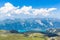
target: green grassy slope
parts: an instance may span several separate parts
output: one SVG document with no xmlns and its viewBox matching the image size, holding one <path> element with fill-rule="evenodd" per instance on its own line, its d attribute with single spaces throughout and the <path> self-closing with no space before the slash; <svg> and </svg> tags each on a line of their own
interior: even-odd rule
<svg viewBox="0 0 60 40">
<path fill-rule="evenodd" d="M 23 34 L 11 33 L 8 31 L 4 30 L 0 30 L 0 40 L 50 40 L 50 38 L 46 36 L 43 35 L 45 34 L 37 33 L 27 33 Z M 54 39 L 60 40 L 60 36 L 58 37 L 57 37 Z"/>
<path fill-rule="evenodd" d="M 47 37 L 42 36 L 44 35 L 34 34 L 35 35 L 31 34 L 30 35 L 26 37 L 26 36 L 23 35 L 25 34 L 14 34 L 10 33 L 6 34 L 4 33 L 0 33 L 0 40 L 47 40 Z M 32 35 L 32 36 L 31 37 L 31 35 Z"/>
</svg>

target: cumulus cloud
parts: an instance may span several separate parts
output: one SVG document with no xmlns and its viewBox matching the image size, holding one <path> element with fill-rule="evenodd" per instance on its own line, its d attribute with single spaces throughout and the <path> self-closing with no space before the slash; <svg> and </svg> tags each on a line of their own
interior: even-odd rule
<svg viewBox="0 0 60 40">
<path fill-rule="evenodd" d="M 12 5 L 13 4 L 7 3 L 6 2 L 4 6 L 0 8 L 0 12 L 2 13 L 6 13 L 16 8 Z"/>
<path fill-rule="evenodd" d="M 2 15 L 3 14 L 7 16 L 11 16 L 15 15 L 15 14 L 20 16 L 22 14 L 27 15 L 25 16 L 30 15 L 36 16 L 39 15 L 46 16 L 50 15 L 51 12 L 55 10 L 57 10 L 57 8 L 39 8 L 35 9 L 37 8 L 32 8 L 32 6 L 24 6 L 20 8 L 18 7 L 13 6 L 11 3 L 8 2 L 4 4 L 5 5 L 1 7 L 0 10 L 0 14 Z"/>
<path fill-rule="evenodd" d="M 50 8 L 49 7 L 48 12 L 55 10 L 57 10 L 57 8 Z"/>
</svg>

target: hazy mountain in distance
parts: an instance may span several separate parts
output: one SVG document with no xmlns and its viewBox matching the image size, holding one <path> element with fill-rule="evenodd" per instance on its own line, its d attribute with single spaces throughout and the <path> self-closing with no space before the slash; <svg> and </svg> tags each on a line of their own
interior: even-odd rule
<svg viewBox="0 0 60 40">
<path fill-rule="evenodd" d="M 31 18 L 27 19 L 15 19 L 11 20 L 13 19 L 8 19 L 1 21 L 0 22 L 0 29 L 7 30 L 21 30 L 19 31 L 24 30 L 26 31 L 31 30 L 42 31 L 43 29 L 46 30 L 50 28 L 59 28 L 60 26 L 60 20 L 59 22 L 60 19 L 47 18 Z"/>
</svg>

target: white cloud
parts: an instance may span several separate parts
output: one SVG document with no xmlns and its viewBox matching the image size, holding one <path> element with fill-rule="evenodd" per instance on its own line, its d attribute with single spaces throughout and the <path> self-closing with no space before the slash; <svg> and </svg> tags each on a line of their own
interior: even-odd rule
<svg viewBox="0 0 60 40">
<path fill-rule="evenodd" d="M 42 14 L 40 15 L 47 16 L 49 14 L 47 9 L 42 8 L 40 9 L 34 9 L 33 13 L 36 15 Z"/>
<path fill-rule="evenodd" d="M 57 8 L 50 8 L 49 7 L 48 12 L 55 10 L 57 10 Z"/>
<path fill-rule="evenodd" d="M 5 3 L 5 5 L 0 8 L 0 13 L 1 13 L 1 16 L 3 14 L 7 15 L 7 16 L 11 16 L 12 15 L 13 16 L 12 14 L 16 14 L 16 15 L 19 15 L 18 18 L 21 14 L 25 14 L 27 16 L 27 15 L 32 15 L 36 17 L 37 15 L 47 16 L 50 15 L 51 11 L 53 11 L 56 10 L 56 8 L 38 8 L 38 9 L 32 8 L 32 6 L 24 6 L 20 8 L 18 7 L 13 6 L 11 3 L 9 3 L 9 2 Z M 11 14 L 11 15 L 10 14 Z"/>
<path fill-rule="evenodd" d="M 29 7 L 23 6 L 20 11 L 22 11 L 22 13 L 26 14 L 30 14 L 30 12 L 32 9 L 32 7 L 30 5 Z"/>
<path fill-rule="evenodd" d="M 12 5 L 13 4 L 7 3 L 6 2 L 4 6 L 0 8 L 0 12 L 2 13 L 6 13 L 16 8 Z"/>
<path fill-rule="evenodd" d="M 7 14 L 6 16 L 11 16 L 11 14 Z"/>
</svg>

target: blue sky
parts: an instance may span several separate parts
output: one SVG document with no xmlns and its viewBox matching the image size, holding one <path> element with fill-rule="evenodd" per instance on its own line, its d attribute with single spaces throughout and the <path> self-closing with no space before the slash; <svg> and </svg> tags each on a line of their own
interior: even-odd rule
<svg viewBox="0 0 60 40">
<path fill-rule="evenodd" d="M 19 16 L 19 17 L 24 16 L 24 17 L 42 17 L 42 16 L 47 17 L 48 15 L 49 17 L 56 17 L 56 18 L 60 18 L 60 14 L 59 11 L 60 11 L 60 7 L 59 6 L 60 6 L 60 0 L 0 0 L 0 15 L 1 17 L 0 18 L 3 18 L 8 16 L 11 17 L 14 16 L 15 17 Z M 21 13 L 23 13 L 22 15 Z M 16 13 L 16 14 L 13 13 Z M 43 15 L 41 16 L 41 15 Z M 14 14 L 14 15 L 13 14 Z M 16 15 L 17 14 L 17 15 Z M 20 14 L 20 15 L 19 14 Z"/>
<path fill-rule="evenodd" d="M 25 5 L 26 6 L 32 6 L 33 8 L 46 7 L 59 7 L 60 5 L 60 0 L 0 0 L 0 6 L 7 2 L 9 2 L 13 4 L 15 6 L 20 6 L 20 7 Z"/>
</svg>

